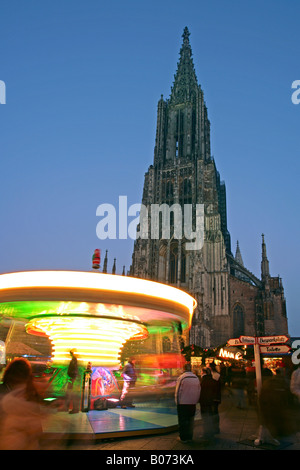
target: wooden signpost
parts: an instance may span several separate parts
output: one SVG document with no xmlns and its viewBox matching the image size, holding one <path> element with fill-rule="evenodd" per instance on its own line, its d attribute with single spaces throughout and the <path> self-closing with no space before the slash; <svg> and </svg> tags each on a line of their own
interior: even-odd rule
<svg viewBox="0 0 300 470">
<path fill-rule="evenodd" d="M 258 397 L 260 393 L 262 385 L 262 377 L 260 355 L 261 353 L 266 354 L 281 354 L 289 352 L 291 348 L 285 344 L 289 339 L 289 337 L 285 335 L 275 335 L 271 336 L 264 336 L 260 337 L 252 336 L 241 336 L 238 338 L 233 338 L 228 340 L 227 345 L 230 346 L 238 346 L 247 345 L 245 346 L 253 345 L 254 349 L 254 355 L 256 375 L 257 391 Z"/>
<path fill-rule="evenodd" d="M 281 354 L 289 352 L 291 348 L 285 344 L 289 339 L 289 337 L 285 335 L 276 335 L 272 336 L 264 336 L 260 337 L 250 336 L 241 336 L 238 338 L 232 338 L 226 343 L 230 346 L 249 345 L 253 345 L 254 351 L 255 366 L 256 376 L 258 408 L 259 408 L 259 398 L 262 386 L 262 376 L 260 356 L 261 354 Z M 257 438 L 254 440 L 255 446 L 266 440 L 272 444 L 278 445 L 280 443 L 271 436 L 270 432 L 261 424 L 260 424 Z"/>
<path fill-rule="evenodd" d="M 264 354 L 284 354 L 288 353 L 291 349 L 289 346 L 280 344 L 280 345 L 261 346 L 260 347 L 260 352 Z"/>
<path fill-rule="evenodd" d="M 257 337 L 257 341 L 259 345 L 268 345 L 282 343 L 286 343 L 289 339 L 289 337 L 285 335 L 275 335 L 273 336 Z"/>
</svg>

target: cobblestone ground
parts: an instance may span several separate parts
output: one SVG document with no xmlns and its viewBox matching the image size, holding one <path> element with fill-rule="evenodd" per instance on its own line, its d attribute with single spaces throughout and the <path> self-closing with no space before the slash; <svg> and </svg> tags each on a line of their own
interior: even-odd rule
<svg viewBox="0 0 300 470">
<path fill-rule="evenodd" d="M 75 439 L 70 440 L 46 441 L 42 447 L 46 450 L 100 450 L 112 452 L 123 451 L 174 451 L 219 450 L 300 450 L 300 432 L 292 435 L 280 438 L 280 445 L 276 446 L 268 444 L 257 446 L 254 445 L 254 440 L 258 434 L 258 424 L 257 413 L 255 407 L 249 406 L 244 409 L 238 409 L 235 403 L 234 397 L 229 390 L 225 390 L 220 408 L 220 426 L 221 432 L 217 435 L 209 442 L 203 441 L 201 437 L 202 431 L 202 420 L 198 419 L 195 421 L 193 442 L 187 443 L 178 442 L 178 433 L 174 432 L 158 435 L 151 435 L 100 440 L 81 442 Z"/>
</svg>

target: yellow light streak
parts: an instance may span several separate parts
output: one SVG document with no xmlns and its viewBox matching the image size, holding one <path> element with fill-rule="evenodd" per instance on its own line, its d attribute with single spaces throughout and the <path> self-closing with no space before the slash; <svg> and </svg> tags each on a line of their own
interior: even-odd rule
<svg viewBox="0 0 300 470">
<path fill-rule="evenodd" d="M 70 356 L 69 351 L 74 348 L 76 349 L 79 362 L 86 364 L 89 360 L 94 365 L 115 367 L 119 366 L 121 350 L 124 344 L 127 340 L 146 338 L 148 336 L 148 332 L 145 326 L 139 323 L 121 320 L 115 320 L 103 318 L 79 318 L 59 315 L 35 318 L 30 320 L 26 327 L 27 333 L 41 334 L 45 334 L 51 339 L 52 345 L 52 360 L 57 364 L 63 364 L 70 360 Z"/>
<path fill-rule="evenodd" d="M 98 273 L 71 271 L 29 271 L 4 274 L 0 274 L 0 291 L 8 289 L 41 287 L 48 288 L 62 288 L 85 289 L 100 291 L 125 293 L 135 295 L 139 294 L 151 298 L 160 299 L 176 303 L 188 309 L 191 318 L 197 303 L 194 298 L 185 292 L 174 287 L 156 282 L 132 277 Z M 62 305 L 62 312 L 67 309 L 67 305 Z"/>
</svg>

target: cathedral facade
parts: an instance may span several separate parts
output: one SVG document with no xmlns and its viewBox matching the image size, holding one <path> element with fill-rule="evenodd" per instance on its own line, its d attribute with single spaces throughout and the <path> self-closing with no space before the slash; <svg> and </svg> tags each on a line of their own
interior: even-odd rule
<svg viewBox="0 0 300 470">
<path fill-rule="evenodd" d="M 158 103 L 154 160 L 145 175 L 142 204 L 150 212 L 153 206 L 161 208 L 166 206 L 170 208 L 167 221 L 171 225 L 167 237 L 164 228 L 164 216 L 160 217 L 160 227 L 155 238 L 149 228 L 147 237 L 143 237 L 141 227 L 138 226 L 140 236 L 135 241 L 130 272 L 131 276 L 154 280 L 172 285 L 189 292 L 197 301 L 190 334 L 189 342 L 204 348 L 215 347 L 241 335 L 252 335 L 287 334 L 288 330 L 285 298 L 281 279 L 270 276 L 265 239 L 262 235 L 262 247 L 261 278 L 257 277 L 245 268 L 238 244 L 235 255 L 232 254 L 230 234 L 227 227 L 226 186 L 221 180 L 211 153 L 210 142 L 210 123 L 202 89 L 198 82 L 194 67 L 188 29 L 185 27 L 179 61 L 169 99 L 161 98 Z M 193 234 L 197 228 L 197 207 L 201 208 L 203 239 L 200 247 L 190 249 L 191 243 L 184 230 L 186 213 L 184 209 L 188 206 L 191 210 L 189 217 Z M 181 236 L 178 236 L 175 208 L 182 208 Z"/>
</svg>

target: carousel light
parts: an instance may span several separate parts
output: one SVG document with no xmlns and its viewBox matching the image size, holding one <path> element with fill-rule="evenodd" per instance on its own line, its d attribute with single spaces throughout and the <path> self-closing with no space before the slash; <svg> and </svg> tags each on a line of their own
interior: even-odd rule
<svg viewBox="0 0 300 470">
<path fill-rule="evenodd" d="M 101 318 L 58 316 L 49 316 L 45 317 L 33 318 L 26 326 L 26 331 L 31 334 L 44 335 L 48 336 L 52 344 L 52 360 L 57 364 L 64 364 L 70 360 L 69 350 L 76 348 L 79 362 L 85 363 L 90 360 L 94 365 L 112 367 L 119 366 L 121 350 L 126 341 L 130 339 L 145 339 L 148 335 L 147 329 L 144 325 L 134 322 Z"/>
<path fill-rule="evenodd" d="M 94 290 L 100 292 L 117 292 L 125 294 L 138 295 L 148 298 L 159 299 L 174 303 L 188 310 L 189 314 L 189 326 L 196 306 L 196 300 L 184 291 L 168 285 L 152 281 L 124 276 L 72 271 L 29 271 L 4 274 L 0 275 L 0 290 L 32 288 L 64 288 Z"/>
<path fill-rule="evenodd" d="M 69 271 L 34 271 L 4 274 L 0 274 L 0 314 L 10 311 L 12 317 L 27 318 L 27 333 L 47 336 L 52 344 L 53 362 L 63 364 L 70 360 L 69 350 L 77 348 L 78 360 L 85 363 L 89 361 L 95 365 L 115 367 L 119 365 L 121 351 L 126 341 L 134 339 L 144 339 L 149 335 L 145 324 L 154 325 L 164 320 L 168 325 L 175 323 L 185 328 L 190 326 L 196 303 L 195 299 L 185 292 L 177 288 L 156 282 L 124 276 L 96 273 Z"/>
</svg>

